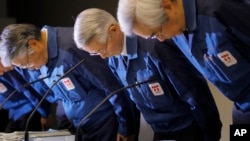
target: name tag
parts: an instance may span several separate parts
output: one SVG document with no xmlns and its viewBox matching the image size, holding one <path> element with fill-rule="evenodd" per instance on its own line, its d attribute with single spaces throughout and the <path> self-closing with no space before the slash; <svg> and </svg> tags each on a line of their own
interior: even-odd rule
<svg viewBox="0 0 250 141">
<path fill-rule="evenodd" d="M 152 93 L 156 96 L 163 95 L 164 93 L 164 92 L 161 86 L 158 82 L 153 83 L 149 84 L 149 87 Z"/>
<path fill-rule="evenodd" d="M 61 81 L 67 90 L 71 90 L 75 89 L 75 87 L 73 83 L 69 77 L 65 77 L 67 78 L 63 78 Z"/>
<path fill-rule="evenodd" d="M 0 83 L 0 93 L 4 93 L 8 90 L 6 86 L 4 84 Z"/>
<path fill-rule="evenodd" d="M 222 62 L 228 67 L 229 67 L 237 63 L 237 61 L 233 55 L 228 51 L 224 51 L 222 52 L 217 54 L 217 55 Z"/>
</svg>

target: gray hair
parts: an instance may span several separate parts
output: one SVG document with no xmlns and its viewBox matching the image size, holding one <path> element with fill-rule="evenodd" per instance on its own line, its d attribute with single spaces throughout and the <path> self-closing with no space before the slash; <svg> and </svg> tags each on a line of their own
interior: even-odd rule
<svg viewBox="0 0 250 141">
<path fill-rule="evenodd" d="M 13 24 L 6 26 L 3 30 L 1 34 L 1 44 L 0 49 L 1 53 L 2 63 L 4 66 L 9 66 L 11 65 L 11 61 L 16 58 L 20 58 L 32 53 L 32 51 L 28 46 L 28 41 L 31 39 L 35 39 L 40 40 L 41 38 L 41 32 L 39 28 L 33 25 L 29 24 Z"/>
<path fill-rule="evenodd" d="M 109 27 L 113 24 L 117 24 L 117 21 L 111 14 L 104 10 L 96 8 L 92 8 L 82 11 L 77 17 L 74 26 L 74 40 L 78 48 L 85 48 L 83 47 L 92 41 L 92 39 L 97 39 L 95 40 L 101 43 L 105 43 L 108 36 L 108 31 Z"/>
<path fill-rule="evenodd" d="M 161 6 L 162 2 L 162 0 L 119 0 L 117 13 L 117 17 L 122 30 L 125 34 L 125 35 L 129 36 L 133 35 L 133 28 L 136 21 L 146 25 L 150 27 L 155 27 L 159 26 L 164 22 L 165 22 L 169 19 Z"/>
</svg>

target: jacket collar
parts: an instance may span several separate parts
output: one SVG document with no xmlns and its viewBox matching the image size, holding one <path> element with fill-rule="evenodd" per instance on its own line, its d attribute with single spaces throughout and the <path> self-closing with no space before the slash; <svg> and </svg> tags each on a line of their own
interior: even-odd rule
<svg viewBox="0 0 250 141">
<path fill-rule="evenodd" d="M 128 60 L 129 59 L 137 58 L 137 51 L 138 47 L 137 38 L 136 36 L 132 37 L 126 37 L 126 47 L 128 56 Z"/>
<path fill-rule="evenodd" d="M 116 56 L 114 56 L 118 58 L 122 55 L 123 56 L 127 56 L 129 60 L 130 59 L 137 58 L 137 51 L 138 47 L 137 38 L 136 36 L 130 37 L 125 37 L 127 36 L 123 37 L 126 39 L 124 39 L 125 43 L 124 44 L 122 53 L 120 55 Z"/>
<path fill-rule="evenodd" d="M 196 1 L 194 0 L 183 0 L 183 4 L 186 21 L 187 29 L 190 33 L 191 32 L 195 30 L 197 25 L 196 22 L 197 22 L 196 19 Z"/>
</svg>

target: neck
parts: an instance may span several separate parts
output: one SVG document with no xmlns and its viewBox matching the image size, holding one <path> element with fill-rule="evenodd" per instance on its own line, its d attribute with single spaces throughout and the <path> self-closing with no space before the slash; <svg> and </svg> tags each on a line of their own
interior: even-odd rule
<svg viewBox="0 0 250 141">
<path fill-rule="evenodd" d="M 48 41 L 48 33 L 47 29 L 42 29 L 41 32 L 41 44 L 42 42 L 44 49 L 44 53 L 43 51 L 44 54 L 45 59 L 46 57 L 46 64 L 48 61 L 48 45 L 47 47 Z"/>
<path fill-rule="evenodd" d="M 183 2 L 182 0 L 177 0 L 178 2 L 178 8 L 180 12 L 180 14 L 179 12 L 180 16 L 181 22 L 180 20 L 181 23 L 182 31 L 185 31 L 186 29 L 186 22 L 185 13 L 184 9 Z"/>
<path fill-rule="evenodd" d="M 42 29 L 41 32 L 41 41 L 43 44 L 44 45 L 47 47 L 47 37 L 48 39 L 47 34 L 47 29 Z"/>
</svg>

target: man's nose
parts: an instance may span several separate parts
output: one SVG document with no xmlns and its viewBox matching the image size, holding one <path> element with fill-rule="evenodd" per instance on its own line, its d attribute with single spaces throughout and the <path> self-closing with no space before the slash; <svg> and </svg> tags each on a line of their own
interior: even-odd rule
<svg viewBox="0 0 250 141">
<path fill-rule="evenodd" d="M 100 54 L 100 57 L 103 59 L 107 58 L 107 55 L 105 54 Z"/>
</svg>

